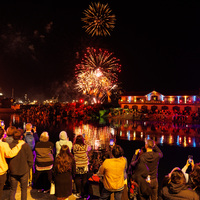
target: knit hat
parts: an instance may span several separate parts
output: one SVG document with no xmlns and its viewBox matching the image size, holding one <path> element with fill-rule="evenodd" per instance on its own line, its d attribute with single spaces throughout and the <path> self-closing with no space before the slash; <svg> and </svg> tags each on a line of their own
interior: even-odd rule
<svg viewBox="0 0 200 200">
<path fill-rule="evenodd" d="M 59 135 L 59 138 L 62 140 L 66 140 L 67 138 L 67 133 L 65 131 L 61 131 Z"/>
</svg>

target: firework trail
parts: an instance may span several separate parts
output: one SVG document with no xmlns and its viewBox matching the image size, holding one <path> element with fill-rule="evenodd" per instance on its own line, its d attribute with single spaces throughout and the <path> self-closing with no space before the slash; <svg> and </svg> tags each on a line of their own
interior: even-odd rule
<svg viewBox="0 0 200 200">
<path fill-rule="evenodd" d="M 92 3 L 90 4 L 88 9 L 84 10 L 83 14 L 86 16 L 81 19 L 85 24 L 83 27 L 86 31 L 89 34 L 93 36 L 95 35 L 98 36 L 105 36 L 110 35 L 110 30 L 111 32 L 114 28 L 116 19 L 114 14 L 111 14 L 112 10 L 109 8 L 108 4 L 104 5 L 99 2 L 97 3 Z"/>
</svg>

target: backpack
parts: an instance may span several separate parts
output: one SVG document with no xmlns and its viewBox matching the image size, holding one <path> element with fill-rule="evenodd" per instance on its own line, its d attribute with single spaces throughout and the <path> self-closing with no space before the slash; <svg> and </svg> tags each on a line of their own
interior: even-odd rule
<svg viewBox="0 0 200 200">
<path fill-rule="evenodd" d="M 25 138 L 25 142 L 28 143 L 31 149 L 34 150 L 35 146 L 35 140 L 33 134 L 29 133 L 26 133 Z"/>
</svg>

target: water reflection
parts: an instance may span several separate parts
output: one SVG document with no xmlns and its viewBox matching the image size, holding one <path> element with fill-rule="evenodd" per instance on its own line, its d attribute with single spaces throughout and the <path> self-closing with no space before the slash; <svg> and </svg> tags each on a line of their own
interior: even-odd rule
<svg viewBox="0 0 200 200">
<path fill-rule="evenodd" d="M 97 149 L 102 148 L 102 149 L 108 146 L 110 141 L 115 135 L 115 130 L 109 126 L 100 127 L 96 127 L 90 124 L 84 124 L 74 127 L 74 131 L 75 135 L 77 135 L 82 134 L 85 139 L 91 146 L 93 148 L 97 150 Z"/>
<path fill-rule="evenodd" d="M 81 133 L 94 149 L 102 148 L 108 146 L 110 139 L 116 137 L 120 139 L 127 140 L 137 140 L 144 141 L 150 138 L 154 139 L 157 143 L 162 145 L 164 144 L 180 146 L 185 147 L 200 147 L 200 124 L 173 123 L 169 122 L 149 121 L 138 121 L 123 119 L 112 119 L 104 120 L 104 124 L 101 119 L 99 123 L 95 123 L 77 120 L 73 121 L 65 120 L 58 119 L 51 124 L 44 125 L 41 121 L 37 121 L 35 125 L 44 129 L 48 127 L 50 131 L 52 126 L 55 129 L 61 129 L 65 130 L 70 128 L 73 132 L 75 136 Z M 22 127 L 25 122 L 18 114 L 11 114 L 9 115 L 0 115 L 1 119 L 7 120 L 7 126 L 11 124 L 16 125 L 21 124 Z"/>
<path fill-rule="evenodd" d="M 110 121 L 110 125 L 114 127 L 117 133 L 121 139 L 132 140 L 140 140 L 144 141 L 147 139 L 151 138 L 158 142 L 160 145 L 165 144 L 181 146 L 185 147 L 189 146 L 194 147 L 200 146 L 200 125 L 198 124 L 174 123 L 167 122 L 165 123 L 156 121 L 137 121 L 129 120 L 120 119 L 116 120 L 112 120 Z"/>
</svg>

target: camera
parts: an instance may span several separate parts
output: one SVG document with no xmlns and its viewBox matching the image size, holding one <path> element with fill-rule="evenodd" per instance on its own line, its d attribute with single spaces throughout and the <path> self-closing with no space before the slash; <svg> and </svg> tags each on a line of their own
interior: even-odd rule
<svg viewBox="0 0 200 200">
<path fill-rule="evenodd" d="M 192 155 L 188 155 L 188 162 L 190 165 L 193 159 L 193 156 Z"/>
</svg>

